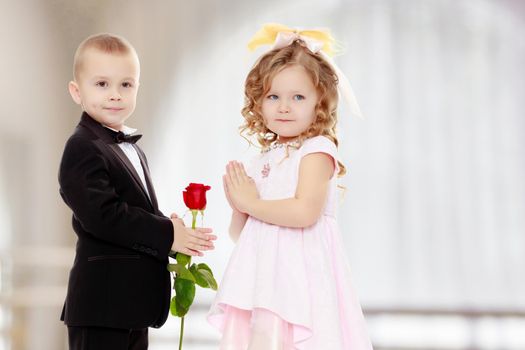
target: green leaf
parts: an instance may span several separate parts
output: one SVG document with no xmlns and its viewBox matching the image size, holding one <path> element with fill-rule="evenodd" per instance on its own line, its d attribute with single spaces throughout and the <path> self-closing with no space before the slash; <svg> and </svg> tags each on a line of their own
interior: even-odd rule
<svg viewBox="0 0 525 350">
<path fill-rule="evenodd" d="M 217 290 L 218 286 L 217 287 L 217 283 L 213 275 L 209 270 L 205 269 L 198 268 L 198 270 L 197 270 L 200 274 L 206 281 L 211 289 L 213 290 Z"/>
<path fill-rule="evenodd" d="M 186 309 L 181 306 L 178 301 L 176 301 L 179 312 L 179 317 L 183 317 L 188 313 L 189 309 Z"/>
<path fill-rule="evenodd" d="M 211 269 L 208 265 L 204 263 L 201 263 L 197 265 L 198 270 L 199 269 L 203 269 L 208 270 L 213 276 L 213 273 Z"/>
<path fill-rule="evenodd" d="M 193 275 L 187 268 L 182 265 L 178 264 L 168 264 L 168 271 L 172 272 L 176 272 L 177 276 L 177 278 L 185 279 L 190 281 L 195 282 L 195 279 Z"/>
<path fill-rule="evenodd" d="M 170 310 L 171 314 L 178 317 L 182 317 L 187 313 L 189 309 L 185 308 L 180 305 L 176 299 L 176 297 L 174 297 L 171 299 L 170 306 Z"/>
<path fill-rule="evenodd" d="M 190 281 L 186 279 L 179 278 L 175 278 L 175 284 L 174 282 L 176 295 L 175 297 L 179 305 L 186 309 L 189 309 L 194 300 L 195 294 L 195 282 Z"/>
<path fill-rule="evenodd" d="M 200 286 L 206 288 L 210 288 L 213 290 L 217 290 L 218 286 L 211 269 L 208 265 L 204 263 L 201 263 L 197 265 L 197 270 L 199 274 L 202 278 L 206 280 L 207 286 L 205 287 L 203 285 L 199 284 Z"/>
<path fill-rule="evenodd" d="M 170 313 L 175 316 L 179 316 L 177 315 L 176 298 L 174 297 L 172 297 L 170 303 Z"/>
<path fill-rule="evenodd" d="M 190 262 L 191 258 L 190 256 L 181 253 L 177 253 L 176 257 L 177 263 L 182 265 L 185 266 Z"/>
<path fill-rule="evenodd" d="M 209 288 L 209 284 L 207 281 L 199 271 L 198 272 L 197 266 L 196 264 L 192 264 L 189 269 L 190 271 L 193 275 L 195 279 L 195 282 L 201 287 L 205 288 Z"/>
</svg>

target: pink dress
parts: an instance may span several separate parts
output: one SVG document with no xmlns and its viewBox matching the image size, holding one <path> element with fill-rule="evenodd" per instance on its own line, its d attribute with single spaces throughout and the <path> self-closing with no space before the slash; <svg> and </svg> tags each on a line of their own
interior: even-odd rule
<svg viewBox="0 0 525 350">
<path fill-rule="evenodd" d="M 338 191 L 335 174 L 331 180 L 323 213 L 314 225 L 303 228 L 291 228 L 274 225 L 249 217 L 231 256 L 217 294 L 208 315 L 208 321 L 222 332 L 221 350 L 287 350 L 291 349 L 318 350 L 367 350 L 372 349 L 360 305 L 351 285 L 349 270 L 344 253 L 344 246 L 336 220 L 336 207 L 338 199 Z M 255 180 L 261 199 L 272 200 L 294 197 L 298 180 L 299 165 L 302 157 L 310 153 L 324 152 L 337 160 L 337 150 L 335 144 L 326 137 L 319 136 L 307 139 L 299 149 L 288 147 L 274 148 L 257 156 L 247 173 Z"/>
</svg>

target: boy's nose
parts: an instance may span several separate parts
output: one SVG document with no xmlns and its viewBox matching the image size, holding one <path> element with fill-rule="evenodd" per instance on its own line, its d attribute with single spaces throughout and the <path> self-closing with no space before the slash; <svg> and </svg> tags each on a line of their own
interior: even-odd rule
<svg viewBox="0 0 525 350">
<path fill-rule="evenodd" d="M 118 101 L 121 100 L 121 96 L 118 90 L 112 90 L 110 96 L 110 100 L 114 101 Z"/>
</svg>

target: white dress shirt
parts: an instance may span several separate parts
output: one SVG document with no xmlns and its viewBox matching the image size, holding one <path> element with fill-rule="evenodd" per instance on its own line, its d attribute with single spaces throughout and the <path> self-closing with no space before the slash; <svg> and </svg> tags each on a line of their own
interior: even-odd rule
<svg viewBox="0 0 525 350">
<path fill-rule="evenodd" d="M 127 142 L 122 142 L 117 145 L 122 149 L 122 150 L 129 160 L 135 169 L 140 178 L 143 185 L 149 198 L 151 199 L 146 182 L 143 168 L 141 164 L 140 159 L 136 150 L 132 144 Z M 125 126 L 124 125 L 121 131 L 126 135 L 130 135 L 136 132 L 138 130 Z M 119 131 L 106 126 L 105 127 L 116 132 Z"/>
</svg>

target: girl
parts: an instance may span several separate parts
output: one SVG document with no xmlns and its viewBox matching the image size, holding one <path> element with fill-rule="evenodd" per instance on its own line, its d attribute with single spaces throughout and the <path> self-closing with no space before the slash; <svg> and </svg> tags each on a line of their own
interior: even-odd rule
<svg viewBox="0 0 525 350">
<path fill-rule="evenodd" d="M 345 167 L 337 159 L 337 139 L 335 131 L 337 121 L 338 85 L 337 73 L 318 48 L 327 47 L 314 33 L 320 33 L 331 39 L 326 33 L 313 31 L 303 32 L 292 31 L 280 26 L 266 26 L 263 30 L 271 39 L 276 38 L 274 49 L 262 56 L 247 76 L 245 87 L 245 107 L 241 110 L 246 122 L 240 129 L 250 135 L 256 135 L 263 149 L 246 173 L 242 164 L 233 161 L 228 164 L 223 178 L 226 196 L 233 211 L 230 229 L 231 238 L 237 242 L 224 275 L 219 291 L 207 319 L 223 333 L 221 349 L 241 350 L 338 349 L 367 350 L 372 348 L 365 327 L 362 311 L 349 281 L 349 271 L 345 260 L 342 240 L 336 223 L 337 177 L 345 174 Z M 264 42 L 259 33 L 255 41 Z"/>
</svg>

